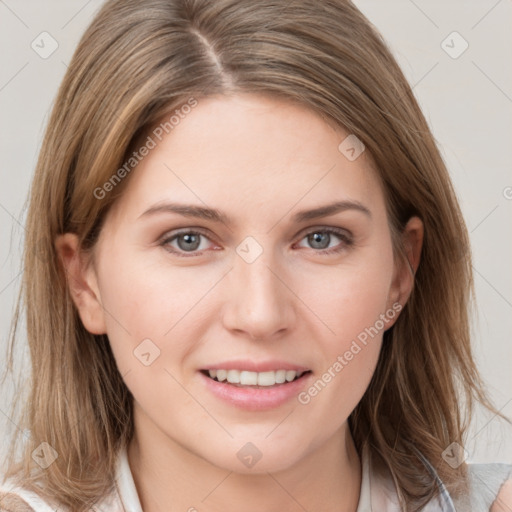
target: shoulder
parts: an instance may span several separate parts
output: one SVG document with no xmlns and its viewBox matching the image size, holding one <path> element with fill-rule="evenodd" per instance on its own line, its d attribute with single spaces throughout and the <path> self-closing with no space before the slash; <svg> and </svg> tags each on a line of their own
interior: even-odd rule
<svg viewBox="0 0 512 512">
<path fill-rule="evenodd" d="M 0 489 L 0 512 L 32 512 L 34 509 L 27 504 L 20 496 L 15 493 L 11 492 L 5 492 Z"/>
<path fill-rule="evenodd" d="M 512 477 L 507 479 L 505 483 L 501 486 L 499 493 L 496 499 L 493 503 L 490 512 L 506 512 L 512 510 Z"/>
<path fill-rule="evenodd" d="M 510 512 L 512 509 L 512 464 L 496 463 L 470 463 L 468 466 L 468 471 L 470 490 L 469 495 L 459 498 L 456 502 L 458 505 L 457 510 L 464 510 L 479 512 Z"/>
<path fill-rule="evenodd" d="M 14 484 L 9 480 L 3 483 L 0 483 L 0 512 L 69 512 L 62 508 L 56 509 L 46 502 L 37 494 Z"/>
<path fill-rule="evenodd" d="M 69 508 L 45 501 L 39 494 L 16 484 L 9 480 L 2 482 L 0 476 L 0 512 L 72 512 Z M 90 508 L 90 512 L 117 512 L 124 511 L 123 505 L 116 492 L 112 493 L 102 497 Z"/>
</svg>

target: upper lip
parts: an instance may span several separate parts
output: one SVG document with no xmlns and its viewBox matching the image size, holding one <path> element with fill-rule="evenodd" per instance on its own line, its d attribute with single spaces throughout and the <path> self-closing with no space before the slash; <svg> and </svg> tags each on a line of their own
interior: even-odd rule
<svg viewBox="0 0 512 512">
<path fill-rule="evenodd" d="M 259 361 L 249 360 L 230 360 L 216 363 L 201 369 L 204 370 L 212 370 L 217 369 L 230 370 L 234 369 L 244 371 L 260 372 L 280 370 L 294 370 L 298 372 L 304 372 L 309 370 L 309 368 L 296 364 L 288 362 L 276 360 Z"/>
</svg>

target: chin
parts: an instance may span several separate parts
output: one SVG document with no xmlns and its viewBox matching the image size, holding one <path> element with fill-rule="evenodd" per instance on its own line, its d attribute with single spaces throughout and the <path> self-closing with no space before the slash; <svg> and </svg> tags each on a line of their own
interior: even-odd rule
<svg viewBox="0 0 512 512">
<path fill-rule="evenodd" d="M 295 459 L 284 459 L 279 455 L 269 454 L 266 452 L 259 461 L 256 462 L 252 467 L 244 465 L 238 458 L 219 461 L 222 464 L 216 464 L 218 467 L 242 475 L 266 475 L 269 473 L 278 473 L 286 470 L 292 467 L 296 461 Z"/>
<path fill-rule="evenodd" d="M 221 452 L 213 452 L 200 454 L 206 461 L 220 468 L 237 473 L 250 475 L 273 473 L 285 470 L 296 464 L 301 457 L 305 455 L 302 451 L 304 444 L 295 445 L 282 443 L 278 440 L 265 439 L 262 437 L 253 436 L 251 441 L 246 440 L 242 441 L 230 439 L 229 443 L 224 441 L 224 448 L 222 448 L 223 444 L 218 441 L 212 441 L 210 446 L 214 446 L 221 447 Z M 251 437 L 247 437 L 244 439 L 251 439 Z"/>
</svg>

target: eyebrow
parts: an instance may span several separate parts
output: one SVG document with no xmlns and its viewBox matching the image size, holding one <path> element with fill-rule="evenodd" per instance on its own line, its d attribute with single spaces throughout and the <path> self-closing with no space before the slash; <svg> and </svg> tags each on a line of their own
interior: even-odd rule
<svg viewBox="0 0 512 512">
<path fill-rule="evenodd" d="M 197 205 L 174 203 L 160 203 L 151 207 L 142 213 L 139 218 L 161 213 L 175 213 L 187 217 L 198 218 L 211 221 L 225 223 L 229 223 L 229 218 L 226 214 L 215 208 L 203 207 Z M 292 221 L 298 223 L 318 218 L 332 215 L 349 210 L 353 210 L 361 212 L 370 218 L 372 217 L 371 211 L 359 201 L 349 200 L 344 200 L 332 203 L 308 210 L 303 210 L 296 213 L 292 216 Z"/>
<path fill-rule="evenodd" d="M 370 218 L 372 217 L 371 212 L 368 208 L 358 201 L 348 200 L 340 201 L 308 210 L 304 210 L 297 213 L 292 217 L 295 222 L 303 222 L 303 221 L 331 215 L 349 210 L 355 210 L 363 213 Z"/>
</svg>

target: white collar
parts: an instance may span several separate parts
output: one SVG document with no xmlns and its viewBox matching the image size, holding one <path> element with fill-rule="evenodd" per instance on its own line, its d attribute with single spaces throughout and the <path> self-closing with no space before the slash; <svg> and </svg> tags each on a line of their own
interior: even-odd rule
<svg viewBox="0 0 512 512">
<path fill-rule="evenodd" d="M 126 447 L 123 447 L 120 451 L 118 456 L 116 484 L 122 507 L 125 512 L 143 512 L 129 464 Z"/>
</svg>

